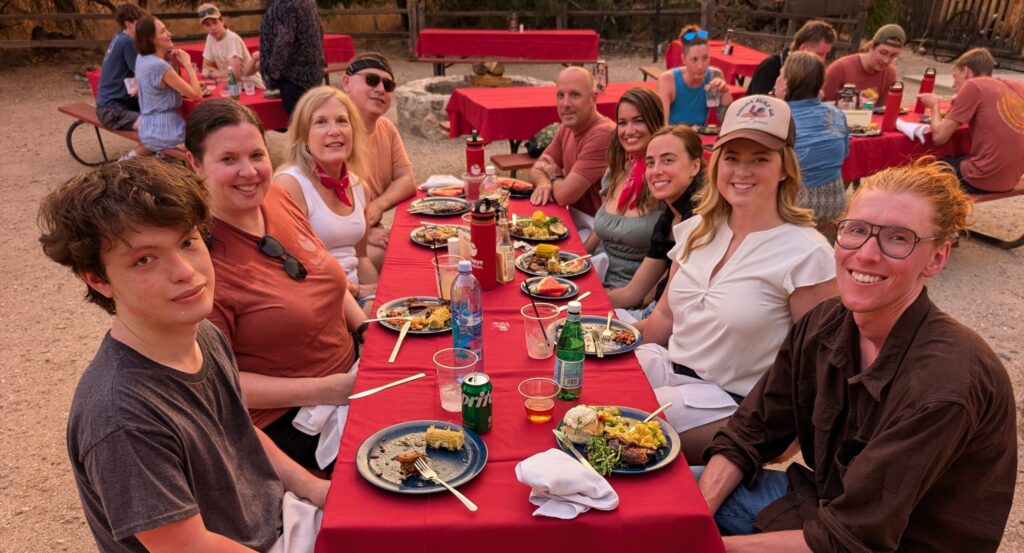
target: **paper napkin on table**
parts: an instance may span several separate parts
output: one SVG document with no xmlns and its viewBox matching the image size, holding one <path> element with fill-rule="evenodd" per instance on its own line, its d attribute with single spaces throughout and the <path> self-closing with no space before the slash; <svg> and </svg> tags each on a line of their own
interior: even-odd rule
<svg viewBox="0 0 1024 553">
<path fill-rule="evenodd" d="M 908 122 L 901 119 L 896 119 L 896 129 L 906 135 L 911 140 L 919 140 L 922 144 L 926 142 L 925 134 L 930 133 L 932 128 L 927 124 L 914 123 Z"/>
<path fill-rule="evenodd" d="M 533 516 L 546 516 L 564 519 L 571 519 L 593 508 L 601 510 L 614 510 L 618 505 L 619 499 L 617 494 L 605 479 L 559 449 L 549 449 L 521 461 L 516 467 L 517 480 L 531 488 L 529 500 L 539 508 L 533 512 Z"/>
<path fill-rule="evenodd" d="M 462 180 L 452 175 L 431 175 L 427 180 L 418 186 L 418 190 L 427 190 L 433 188 L 438 188 L 452 186 L 458 186 L 464 184 Z"/>
</svg>

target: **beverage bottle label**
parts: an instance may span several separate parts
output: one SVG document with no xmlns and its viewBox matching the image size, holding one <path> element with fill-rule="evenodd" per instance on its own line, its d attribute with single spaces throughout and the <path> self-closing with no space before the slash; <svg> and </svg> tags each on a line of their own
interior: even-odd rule
<svg viewBox="0 0 1024 553">
<path fill-rule="evenodd" d="M 556 358 L 555 363 L 554 378 L 563 388 L 570 389 L 579 388 L 582 383 L 583 361 L 566 361 Z"/>
</svg>

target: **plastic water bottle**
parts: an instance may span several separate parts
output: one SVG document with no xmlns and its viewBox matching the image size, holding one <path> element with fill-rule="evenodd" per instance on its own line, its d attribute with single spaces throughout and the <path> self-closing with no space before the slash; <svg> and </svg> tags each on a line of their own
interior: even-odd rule
<svg viewBox="0 0 1024 553">
<path fill-rule="evenodd" d="M 451 292 L 451 307 L 453 334 L 453 347 L 472 350 L 478 357 L 479 361 L 477 367 L 478 372 L 484 372 L 483 353 L 483 338 L 482 289 L 479 281 L 472 275 L 472 265 L 470 261 L 464 260 L 459 262 L 458 268 L 459 274 L 453 282 Z"/>
<path fill-rule="evenodd" d="M 500 186 L 497 180 L 495 167 L 492 165 L 487 165 L 485 171 L 485 176 L 483 181 L 481 182 L 479 196 L 481 198 L 492 198 L 496 204 L 499 202 L 500 194 Z"/>
<path fill-rule="evenodd" d="M 583 382 L 585 347 L 581 322 L 581 303 L 577 301 L 571 301 L 568 305 L 568 313 L 566 321 L 559 335 L 556 348 L 554 371 L 554 380 L 560 384 L 561 389 L 557 397 L 564 400 L 575 400 L 581 397 Z"/>
</svg>

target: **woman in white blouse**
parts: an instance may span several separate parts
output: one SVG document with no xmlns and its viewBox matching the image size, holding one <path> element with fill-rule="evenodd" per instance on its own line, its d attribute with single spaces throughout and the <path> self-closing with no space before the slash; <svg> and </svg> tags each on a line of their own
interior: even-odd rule
<svg viewBox="0 0 1024 553">
<path fill-rule="evenodd" d="M 379 276 L 377 270 L 366 254 L 365 190 L 357 174 L 362 168 L 363 152 L 360 140 L 364 135 L 360 118 L 352 101 L 341 90 L 327 86 L 320 86 L 307 91 L 299 101 L 292 115 L 285 152 L 285 167 L 275 175 L 275 180 L 285 188 L 308 218 L 315 233 L 344 268 L 351 291 L 366 311 L 371 308 Z"/>
<path fill-rule="evenodd" d="M 827 240 L 814 229 L 813 212 L 799 207 L 795 199 L 802 183 L 794 149 L 794 129 L 788 105 L 782 101 L 762 95 L 739 99 L 728 108 L 708 169 L 707 183 L 699 193 L 695 215 L 674 227 L 676 246 L 668 253 L 672 264 L 668 288 L 645 326 L 644 345 L 636 352 L 660 402 L 672 401 L 673 406 L 665 413 L 671 425 L 681 433 L 684 451 L 690 464 L 700 464 L 703 449 L 774 360 L 777 351 L 793 322 L 822 300 L 836 293 L 834 264 Z"/>
</svg>

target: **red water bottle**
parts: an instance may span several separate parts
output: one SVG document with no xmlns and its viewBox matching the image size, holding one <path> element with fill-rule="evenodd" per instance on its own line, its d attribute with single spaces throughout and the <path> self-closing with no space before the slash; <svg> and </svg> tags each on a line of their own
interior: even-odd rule
<svg viewBox="0 0 1024 553">
<path fill-rule="evenodd" d="M 496 212 L 498 204 L 489 198 L 482 198 L 476 202 L 471 218 L 471 253 L 472 271 L 484 291 L 497 287 L 496 233 Z"/>
<path fill-rule="evenodd" d="M 484 142 L 478 135 L 477 131 L 473 130 L 471 136 L 466 139 L 466 173 L 472 175 L 483 175 L 485 165 L 484 146 Z"/>
<path fill-rule="evenodd" d="M 900 80 L 892 84 L 887 94 L 883 120 L 881 128 L 882 132 L 891 132 L 895 131 L 896 121 L 900 111 L 903 92 L 903 84 Z"/>
<path fill-rule="evenodd" d="M 930 93 L 934 90 L 936 75 L 936 68 L 930 67 L 926 69 L 920 85 L 918 97 L 914 109 L 915 113 L 921 114 L 925 112 L 925 107 L 920 98 L 920 94 Z"/>
</svg>

